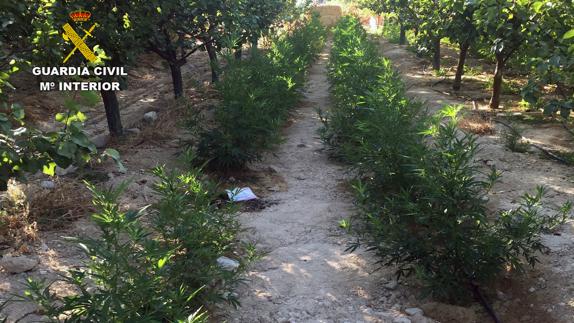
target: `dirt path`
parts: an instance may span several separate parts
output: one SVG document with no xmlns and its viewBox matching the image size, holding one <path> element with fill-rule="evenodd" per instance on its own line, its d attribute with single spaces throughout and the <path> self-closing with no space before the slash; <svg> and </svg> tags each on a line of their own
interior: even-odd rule
<svg viewBox="0 0 574 323">
<path fill-rule="evenodd" d="M 279 203 L 258 213 L 246 213 L 241 215 L 242 222 L 260 250 L 266 253 L 262 260 L 256 264 L 248 274 L 247 286 L 240 291 L 241 307 L 236 311 L 230 310 L 227 315 L 228 321 L 243 322 L 391 322 L 402 314 L 385 312 L 375 307 L 375 298 L 381 297 L 375 290 L 382 290 L 384 272 L 380 271 L 372 274 L 374 258 L 361 252 L 346 254 L 345 249 L 350 236 L 338 228 L 338 221 L 352 214 L 352 202 L 350 196 L 338 187 L 346 178 L 345 167 L 331 162 L 316 132 L 321 125 L 315 108 L 327 109 L 329 105 L 329 86 L 326 74 L 328 49 L 324 50 L 318 61 L 310 70 L 305 97 L 296 113 L 294 124 L 287 130 L 286 141 L 273 156 L 269 156 L 262 164 L 271 165 L 286 181 L 288 188 L 285 192 L 278 192 L 269 197 Z"/>
</svg>

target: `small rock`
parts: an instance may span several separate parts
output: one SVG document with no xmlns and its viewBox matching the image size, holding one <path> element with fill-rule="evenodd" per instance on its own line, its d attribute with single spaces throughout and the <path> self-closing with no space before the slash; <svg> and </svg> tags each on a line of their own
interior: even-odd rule
<svg viewBox="0 0 574 323">
<path fill-rule="evenodd" d="M 217 258 L 217 263 L 221 269 L 228 271 L 233 271 L 237 269 L 240 265 L 241 264 L 237 261 L 224 256 Z"/>
<path fill-rule="evenodd" d="M 131 129 L 126 129 L 125 131 L 126 133 L 131 134 L 137 135 L 141 133 L 141 130 L 138 128 L 129 128 Z"/>
<path fill-rule="evenodd" d="M 396 281 L 393 281 L 389 282 L 383 285 L 383 287 L 387 289 L 392 290 L 396 289 L 398 285 L 398 282 Z"/>
<path fill-rule="evenodd" d="M 271 165 L 272 166 L 268 166 L 268 171 L 271 173 L 279 173 L 279 171 L 278 167 Z"/>
<path fill-rule="evenodd" d="M 56 170 L 55 171 L 58 176 L 64 176 L 75 172 L 78 168 L 72 165 L 71 165 L 65 169 L 62 168 L 58 166 L 56 166 Z"/>
<path fill-rule="evenodd" d="M 496 291 L 497 298 L 503 301 L 508 301 L 512 298 L 511 297 L 499 290 Z"/>
<path fill-rule="evenodd" d="M 29 271 L 33 269 L 38 265 L 39 259 L 26 256 L 20 256 L 14 257 L 8 256 L 4 256 L 0 261 L 0 267 L 4 268 L 4 270 L 10 273 L 14 273 L 15 274 Z"/>
<path fill-rule="evenodd" d="M 12 319 L 8 322 L 41 322 L 45 320 L 34 320 L 33 317 L 37 315 L 31 315 L 39 310 L 39 306 L 32 302 L 18 302 L 18 306 L 9 306 L 4 309 L 2 313 Z"/>
<path fill-rule="evenodd" d="M 145 113 L 143 117 L 144 121 L 151 123 L 157 120 L 158 118 L 157 112 L 153 111 L 150 111 L 150 112 Z"/>
<path fill-rule="evenodd" d="M 92 143 L 98 148 L 102 148 L 106 147 L 110 139 L 110 135 L 106 133 L 104 133 L 91 138 Z"/>
<path fill-rule="evenodd" d="M 392 303 L 396 301 L 397 297 L 397 296 L 393 294 L 392 293 L 390 297 L 389 297 L 387 301 L 388 303 Z"/>
<path fill-rule="evenodd" d="M 536 288 L 532 287 L 531 288 L 530 287 L 528 291 L 532 293 L 536 291 Z"/>
<path fill-rule="evenodd" d="M 411 320 L 409 318 L 405 317 L 398 317 L 393 320 L 393 323 L 411 323 Z"/>
<path fill-rule="evenodd" d="M 42 241 L 40 246 L 40 250 L 43 252 L 47 252 L 49 249 L 48 245 L 43 241 Z"/>
<path fill-rule="evenodd" d="M 40 183 L 40 186 L 45 189 L 50 189 L 50 190 L 55 188 L 55 183 L 53 181 L 49 180 L 45 180 Z"/>
<path fill-rule="evenodd" d="M 405 308 L 405 313 L 411 316 L 417 315 L 418 314 L 423 315 L 424 313 L 422 309 L 418 308 L 407 308 L 406 310 Z"/>
</svg>

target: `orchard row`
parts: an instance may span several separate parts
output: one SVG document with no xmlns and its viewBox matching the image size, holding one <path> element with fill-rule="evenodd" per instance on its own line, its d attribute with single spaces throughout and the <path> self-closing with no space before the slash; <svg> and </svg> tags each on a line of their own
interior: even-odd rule
<svg viewBox="0 0 574 323">
<path fill-rule="evenodd" d="M 0 129 L 3 141 L 0 151 L 0 190 L 5 189 L 8 179 L 39 171 L 52 175 L 57 166 L 64 168 L 72 164 L 83 164 L 94 158 L 107 157 L 118 159 L 117 151 L 107 150 L 104 155 L 94 155 L 98 152 L 84 132 L 83 125 L 86 119 L 81 107 L 98 104 L 99 100 L 95 92 L 83 92 L 73 95 L 65 104 L 67 111 L 57 115 L 55 120 L 61 124 L 60 130 L 51 132 L 41 132 L 25 124 L 25 108 L 13 101 L 11 94 L 18 90 L 11 83 L 11 77 L 22 71 L 29 71 L 35 67 L 78 67 L 110 72 L 100 76 L 100 82 L 107 84 L 120 84 L 124 90 L 127 83 L 125 75 L 120 75 L 118 68 L 128 69 L 136 64 L 141 53 L 153 52 L 166 62 L 171 72 L 175 98 L 184 97 L 184 83 L 182 68 L 192 57 L 193 52 L 202 51 L 210 58 L 213 82 L 217 81 L 221 71 L 218 61 L 224 52 L 234 52 L 236 58 L 240 61 L 243 46 L 247 43 L 256 49 L 259 38 L 285 26 L 291 26 L 303 13 L 305 8 L 296 6 L 296 1 L 286 0 L 261 1 L 257 0 L 226 0 L 204 1 L 172 0 L 80 1 L 30 0 L 26 1 L 4 1 L 0 5 Z M 123 130 L 117 93 L 111 89 L 101 88 L 99 92 L 105 109 L 109 130 L 113 136 L 123 135 Z M 76 48 L 62 35 L 64 26 L 73 26 L 77 32 L 87 31 L 85 42 L 95 55 L 95 62 L 90 62 L 80 53 L 69 55 Z M 78 11 L 90 13 L 89 21 L 76 22 L 70 14 Z M 63 59 L 69 56 L 69 60 L 63 65 Z M 41 68 L 31 71 L 43 73 Z M 58 73 L 65 71 L 57 68 Z"/>
<path fill-rule="evenodd" d="M 499 108 L 504 74 L 511 68 L 520 71 L 529 76 L 529 82 L 522 92 L 523 98 L 531 105 L 545 109 L 547 113 L 560 112 L 563 117 L 568 117 L 574 105 L 574 7 L 571 0 L 542 1 L 534 0 L 483 0 L 477 1 L 455 0 L 413 0 L 406 1 L 384 0 L 361 0 L 362 4 L 380 13 L 391 13 L 400 25 L 399 43 L 404 44 L 410 31 L 418 50 L 432 55 L 433 68 L 439 71 L 441 64 L 441 40 L 447 38 L 459 48 L 459 60 L 453 87 L 455 91 L 460 89 L 468 53 L 473 52 L 494 62 L 496 66 L 494 73 L 492 94 L 489 106 L 493 109 Z M 542 99 L 547 85 L 553 88 L 551 99 Z"/>
</svg>

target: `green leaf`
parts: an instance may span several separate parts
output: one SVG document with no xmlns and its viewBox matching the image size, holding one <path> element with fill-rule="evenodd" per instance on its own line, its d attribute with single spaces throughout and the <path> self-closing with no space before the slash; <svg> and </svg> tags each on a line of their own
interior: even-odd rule
<svg viewBox="0 0 574 323">
<path fill-rule="evenodd" d="M 21 105 L 17 104 L 13 104 L 11 107 L 13 117 L 17 120 L 23 120 L 25 116 L 24 110 Z"/>
<path fill-rule="evenodd" d="M 58 122 L 65 122 L 65 120 L 67 116 L 67 114 L 63 113 L 57 113 L 55 117 L 55 120 Z"/>
<path fill-rule="evenodd" d="M 66 157 L 70 159 L 74 159 L 76 150 L 77 150 L 77 146 L 74 143 L 70 142 L 64 142 L 62 143 L 61 143 L 57 150 L 57 153 L 62 156 Z"/>
<path fill-rule="evenodd" d="M 72 142 L 79 146 L 83 147 L 88 149 L 93 153 L 97 152 L 96 146 L 92 143 L 84 133 L 75 133 L 77 134 L 73 134 L 71 138 Z"/>
<path fill-rule="evenodd" d="M 43 166 L 42 172 L 47 175 L 52 176 L 56 175 L 55 174 L 56 163 L 52 162 L 51 162 L 48 164 Z"/>
<path fill-rule="evenodd" d="M 571 30 L 565 33 L 563 37 L 564 40 L 569 39 L 574 37 L 574 29 L 571 29 Z"/>
<path fill-rule="evenodd" d="M 164 267 L 168 260 L 168 257 L 165 257 L 158 260 L 158 262 L 157 267 L 158 265 L 158 269 L 160 269 Z"/>
<path fill-rule="evenodd" d="M 542 1 L 537 1 L 539 2 L 535 2 L 532 6 L 533 10 L 538 13 L 538 11 L 539 13 L 541 8 L 544 4 L 544 2 Z"/>
<path fill-rule="evenodd" d="M 109 148 L 104 151 L 102 155 L 105 156 L 107 156 L 111 158 L 115 161 L 118 168 L 120 172 L 124 172 L 127 170 L 123 164 L 121 160 L 119 152 L 117 150 Z"/>
</svg>

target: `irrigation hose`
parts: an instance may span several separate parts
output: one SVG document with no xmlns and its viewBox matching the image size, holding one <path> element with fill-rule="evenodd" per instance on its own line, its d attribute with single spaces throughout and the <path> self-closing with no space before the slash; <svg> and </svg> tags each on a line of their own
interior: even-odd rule
<svg viewBox="0 0 574 323">
<path fill-rule="evenodd" d="M 535 144 L 529 143 L 529 145 L 540 150 L 542 152 L 547 156 L 555 160 L 567 165 L 569 163 L 565 159 L 540 146 Z M 499 120 L 493 120 L 496 122 L 510 129 L 513 129 L 513 127 L 506 123 Z"/>
<path fill-rule="evenodd" d="M 501 322 L 497 316 L 493 309 L 484 296 L 481 292 L 479 286 L 471 282 L 471 286 L 476 298 L 478 299 L 480 303 L 491 317 L 495 323 L 501 323 Z"/>
</svg>

